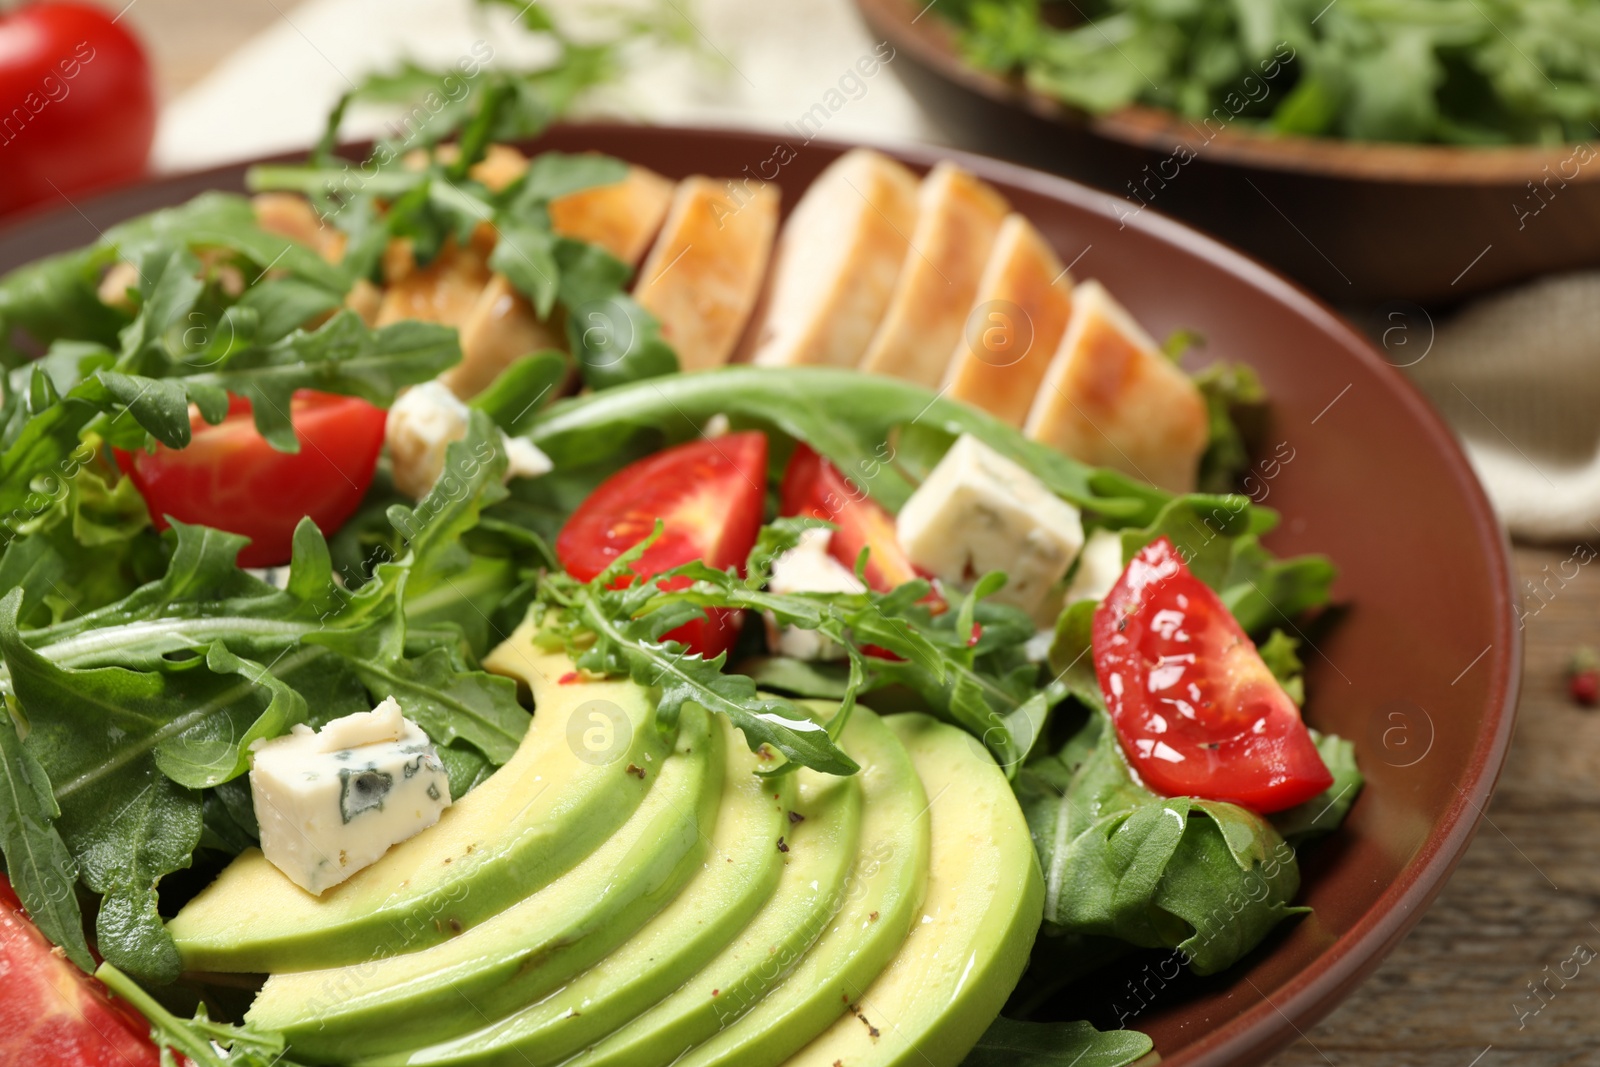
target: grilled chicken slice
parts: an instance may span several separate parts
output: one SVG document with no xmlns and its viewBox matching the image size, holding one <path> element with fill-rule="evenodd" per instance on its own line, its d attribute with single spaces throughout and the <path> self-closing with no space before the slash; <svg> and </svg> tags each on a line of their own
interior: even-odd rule
<svg viewBox="0 0 1600 1067">
<path fill-rule="evenodd" d="M 637 266 L 660 229 L 673 197 L 674 185 L 670 180 L 644 167 L 631 165 L 626 178 L 619 182 L 578 191 L 552 201 L 549 208 L 553 227 L 561 235 L 598 245 L 631 266 Z"/>
<path fill-rule="evenodd" d="M 1098 282 L 1089 281 L 1074 289 L 1070 321 L 1024 426 L 1026 434 L 1089 464 L 1110 467 L 1175 492 L 1192 490 L 1208 434 L 1206 405 L 1195 383 L 1163 353 L 1149 336 Z"/>
<path fill-rule="evenodd" d="M 469 399 L 489 386 L 500 373 L 520 358 L 540 350 L 566 347 L 564 338 L 552 322 L 539 320 L 531 303 L 517 291 L 506 276 L 496 273 L 491 277 L 459 328 L 462 361 L 438 376 L 458 398 Z"/>
<path fill-rule="evenodd" d="M 549 207 L 553 229 L 560 235 L 596 244 L 631 266 L 637 266 L 659 229 L 673 196 L 674 182 L 644 167 L 630 164 L 626 178 L 619 182 L 581 190 L 553 200 Z M 509 145 L 495 144 L 490 146 L 482 160 L 471 169 L 471 176 L 498 193 L 527 171 L 528 158 Z M 455 146 L 448 145 L 438 148 L 439 157 L 447 161 L 454 157 Z"/>
<path fill-rule="evenodd" d="M 487 240 L 480 231 L 463 247 L 450 237 L 431 261 L 424 266 L 416 264 L 409 240 L 391 240 L 383 258 L 383 271 L 386 284 L 375 323 L 380 326 L 411 319 L 462 327 L 491 277 L 487 259 L 492 246 L 492 233 Z"/>
<path fill-rule="evenodd" d="M 898 377 L 936 388 L 942 381 L 952 351 L 960 338 L 992 246 L 1009 207 L 1001 195 L 977 177 L 946 161 L 937 165 L 924 180 L 919 191 L 919 213 L 887 312 L 859 366 L 866 371 Z"/>
<path fill-rule="evenodd" d="M 328 262 L 337 263 L 343 258 L 347 238 L 344 232 L 322 221 L 308 200 L 299 194 L 282 192 L 264 192 L 252 197 L 252 206 L 258 225 L 264 230 L 293 240 L 312 248 Z"/>
<path fill-rule="evenodd" d="M 810 185 L 785 224 L 778 243 L 764 311 L 754 338 L 753 363 L 772 366 L 811 364 L 857 366 L 886 311 L 917 220 L 918 179 L 902 165 L 871 149 L 855 149 L 837 159 Z"/>
<path fill-rule="evenodd" d="M 1072 304 L 1072 282 L 1050 245 L 1025 217 L 1012 213 L 1002 223 L 965 326 L 944 379 L 949 395 L 983 409 L 1018 427 L 1023 426 L 1040 384 L 1066 330 Z"/>
<path fill-rule="evenodd" d="M 664 338 L 676 349 L 683 371 L 707 369 L 725 364 L 741 338 L 762 287 L 771 254 L 778 215 L 779 193 L 777 186 L 758 182 L 722 182 L 696 175 L 680 182 L 660 235 L 640 271 L 633 296 L 660 321 Z"/>
</svg>

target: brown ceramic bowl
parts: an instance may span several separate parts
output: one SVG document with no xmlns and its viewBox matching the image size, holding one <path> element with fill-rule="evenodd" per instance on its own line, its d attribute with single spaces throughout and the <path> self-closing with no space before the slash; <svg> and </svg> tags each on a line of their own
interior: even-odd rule
<svg viewBox="0 0 1600 1067">
<path fill-rule="evenodd" d="M 1093 1014 L 1102 1027 L 1125 1021 L 1151 1034 L 1168 1067 L 1237 1067 L 1261 1062 L 1332 1008 L 1405 935 L 1440 889 L 1474 833 L 1504 759 L 1511 732 L 1521 658 L 1505 543 L 1482 491 L 1446 428 L 1418 394 L 1363 338 L 1313 298 L 1259 265 L 1184 226 L 1148 212 L 1122 227 L 1103 195 L 1059 178 L 973 156 L 957 156 L 1034 220 L 1078 274 L 1100 278 L 1158 337 L 1178 327 L 1196 327 L 1209 339 L 1199 362 L 1218 357 L 1247 361 L 1259 371 L 1272 400 L 1263 453 L 1292 456 L 1257 494 L 1285 516 L 1269 543 L 1281 553 L 1326 552 L 1341 568 L 1336 597 L 1348 608 L 1306 650 L 1310 721 L 1354 740 L 1368 783 L 1343 830 L 1305 855 L 1302 897 L 1315 914 L 1286 924 L 1240 965 L 1218 977 L 1163 983 L 1138 968 L 1096 977 L 1091 992 L 1062 1002 L 1055 1011 Z M 552 132 L 538 147 L 604 151 L 673 175 L 736 175 L 774 157 L 774 139 L 760 133 L 575 125 Z M 214 188 L 241 190 L 245 167 L 240 166 L 152 182 L 29 218 L 0 231 L 0 271 L 90 240 L 113 221 Z M 814 141 L 778 172 L 787 205 L 845 146 Z M 942 153 L 919 149 L 900 157 L 920 170 Z"/>
<path fill-rule="evenodd" d="M 1138 106 L 1095 118 L 1006 78 L 971 67 L 959 56 L 951 28 L 925 0 L 856 0 L 871 32 L 893 44 L 897 54 L 892 65 L 954 144 L 1075 177 L 1110 192 L 1125 213 L 1145 202 L 1222 238 L 1278 267 L 1337 305 L 1395 300 L 1443 303 L 1538 275 L 1600 264 L 1600 146 L 1474 148 L 1353 142 L 1255 133 L 1217 119 L 1208 130 L 1166 111 Z M 1194 155 L 1182 163 L 1179 145 Z"/>
</svg>

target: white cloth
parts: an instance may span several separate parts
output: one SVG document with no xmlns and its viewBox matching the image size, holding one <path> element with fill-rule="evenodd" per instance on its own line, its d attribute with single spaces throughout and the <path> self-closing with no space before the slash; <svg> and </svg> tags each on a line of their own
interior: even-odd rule
<svg viewBox="0 0 1600 1067">
<path fill-rule="evenodd" d="M 1376 339 L 1431 397 L 1459 434 L 1500 515 L 1513 534 L 1537 540 L 1600 536 L 1600 292 L 1600 273 L 1553 278 L 1478 302 L 1436 329 L 1424 311 L 1415 307 L 1377 320 Z M 594 97 L 584 113 L 657 122 L 716 124 L 779 131 L 809 115 L 806 133 L 887 143 L 942 140 L 893 72 L 893 51 L 871 38 L 847 0 L 670 0 L 691 21 L 701 54 L 637 45 L 621 82 Z M 327 109 L 364 73 L 394 67 L 401 57 L 444 68 L 486 41 L 494 52 L 490 67 L 536 63 L 548 57 L 538 40 L 513 26 L 509 7 L 481 7 L 471 0 L 307 0 L 217 66 L 209 75 L 163 111 L 154 157 L 160 170 L 187 170 L 308 146 L 320 134 Z M 357 107 L 345 129 L 349 138 L 377 136 L 396 113 L 381 108 Z M 569 20 L 583 17 L 582 0 L 540 0 Z M 864 78 L 856 64 L 874 54 L 889 61 Z"/>
<path fill-rule="evenodd" d="M 1588 272 L 1549 277 L 1475 302 L 1440 325 L 1430 350 L 1407 369 L 1455 429 L 1499 514 L 1515 537 L 1538 541 L 1587 539 L 1600 536 L 1600 273 Z"/>
<path fill-rule="evenodd" d="M 888 143 L 939 140 L 938 133 L 891 71 L 893 58 L 865 78 L 856 65 L 866 57 L 893 57 L 893 51 L 870 37 L 848 0 L 673 0 L 672 5 L 689 17 L 700 54 L 642 44 L 632 49 L 624 79 L 596 96 L 585 113 L 655 122 L 698 123 L 778 130 L 811 114 L 807 133 Z M 393 68 L 403 56 L 435 68 L 448 67 L 482 40 L 495 50 L 489 67 L 534 64 L 549 57 L 543 42 L 511 24 L 515 11 L 498 5 L 486 9 L 468 0 L 310 0 L 292 9 L 163 110 L 154 158 L 161 170 L 189 170 L 308 146 L 320 134 L 327 111 L 343 92 L 368 72 Z M 352 139 L 379 134 L 396 113 L 382 108 L 354 107 L 345 133 Z M 577 0 L 540 0 L 566 21 L 584 18 Z"/>
</svg>

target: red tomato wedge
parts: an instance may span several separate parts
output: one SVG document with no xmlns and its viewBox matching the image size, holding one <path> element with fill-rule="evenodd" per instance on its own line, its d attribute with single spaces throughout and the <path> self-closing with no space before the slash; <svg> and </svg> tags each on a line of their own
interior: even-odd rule
<svg viewBox="0 0 1600 1067">
<path fill-rule="evenodd" d="M 852 573 L 862 548 L 870 550 L 864 573 L 867 584 L 876 591 L 887 592 L 904 583 L 924 576 L 915 569 L 898 541 L 894 517 L 828 461 L 803 443 L 798 443 L 783 477 L 780 496 L 780 513 L 785 516 L 806 516 L 830 521 L 838 526 L 830 541 L 830 554 Z M 938 611 L 945 607 L 944 600 L 932 593 L 926 601 Z"/>
<path fill-rule="evenodd" d="M 1252 642 L 1213 591 L 1189 572 L 1170 540 L 1162 538 L 1141 549 L 1093 616 L 1092 646 L 1097 676 L 1124 752 L 1145 783 L 1159 793 L 1228 801 L 1264 815 L 1294 806 L 1326 790 L 1333 782 L 1294 704 L 1265 665 Z"/>
<path fill-rule="evenodd" d="M 255 429 L 248 401 L 233 397 L 226 419 L 214 427 L 193 415 L 191 444 L 181 450 L 158 445 L 154 453 L 116 451 L 118 465 L 140 489 L 158 529 L 168 527 L 167 517 L 250 536 L 252 542 L 238 554 L 241 567 L 279 566 L 290 561 L 293 531 L 302 517 L 311 516 L 325 535 L 331 535 L 356 511 L 370 483 L 384 439 L 386 412 L 360 399 L 302 390 L 294 395 L 290 415 L 301 445 L 299 453 L 278 452 Z"/>
<path fill-rule="evenodd" d="M 633 566 L 633 572 L 645 578 L 697 559 L 719 569 L 743 566 L 759 532 L 763 516 L 766 484 L 767 438 L 760 432 L 744 432 L 682 444 L 635 462 L 608 478 L 573 512 L 559 534 L 554 549 L 565 570 L 580 581 L 592 580 L 624 552 L 648 537 L 659 518 L 664 523 L 662 535 Z M 741 613 L 728 609 L 711 609 L 706 619 L 688 623 L 665 635 L 710 658 L 730 649 L 738 634 Z"/>
<path fill-rule="evenodd" d="M 8 881 L 0 874 L 0 975 L 5 990 L 0 996 L 0 1063 L 46 1067 L 157 1067 L 160 1053 L 149 1038 L 150 1025 L 130 1006 L 114 997 L 99 983 L 56 952 L 44 935 L 27 919 Z"/>
</svg>

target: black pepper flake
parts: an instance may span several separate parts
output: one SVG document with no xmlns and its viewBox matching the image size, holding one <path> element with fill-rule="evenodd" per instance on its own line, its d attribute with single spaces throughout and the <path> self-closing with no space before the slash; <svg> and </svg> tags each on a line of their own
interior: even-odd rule
<svg viewBox="0 0 1600 1067">
<path fill-rule="evenodd" d="M 869 921 L 874 922 L 878 921 L 879 915 L 879 911 L 872 911 L 869 916 Z"/>
<path fill-rule="evenodd" d="M 862 1023 L 868 1030 L 869 1038 L 875 1040 L 880 1037 L 880 1031 L 870 1023 L 860 1009 L 858 1005 L 851 1005 L 850 1010 Z"/>
<path fill-rule="evenodd" d="M 626 773 L 634 775 L 642 781 L 645 777 L 646 773 L 644 769 L 630 762 L 626 769 Z"/>
<path fill-rule="evenodd" d="M 449 918 L 448 923 L 452 933 L 458 934 L 462 932 L 463 927 L 461 922 L 455 918 Z"/>
<path fill-rule="evenodd" d="M 805 821 L 805 817 L 800 813 L 793 811 L 789 811 L 787 814 L 787 818 L 791 825 L 800 823 Z"/>
<path fill-rule="evenodd" d="M 788 853 L 790 850 L 789 846 L 785 843 L 784 838 L 780 836 L 777 843 L 777 848 L 780 853 Z"/>
</svg>

